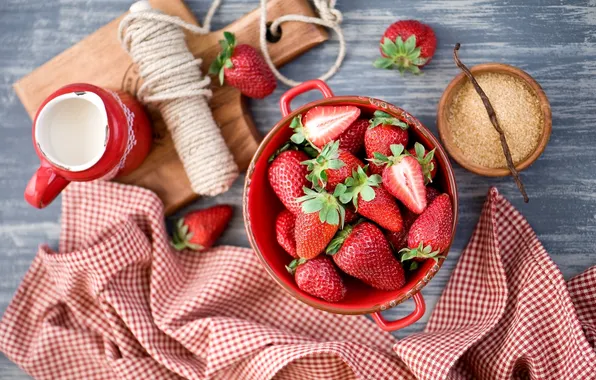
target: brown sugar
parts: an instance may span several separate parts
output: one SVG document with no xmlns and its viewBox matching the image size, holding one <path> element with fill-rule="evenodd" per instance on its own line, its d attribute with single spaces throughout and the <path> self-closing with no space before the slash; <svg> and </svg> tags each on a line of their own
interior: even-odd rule
<svg viewBox="0 0 596 380">
<path fill-rule="evenodd" d="M 536 148 L 542 133 L 543 119 L 539 100 L 534 91 L 520 79 L 508 74 L 496 73 L 485 73 L 474 76 L 488 97 L 495 111 L 499 123 L 505 134 L 511 153 L 513 161 L 516 165 L 529 156 Z M 455 95 L 448 114 L 448 123 L 453 135 L 453 140 L 466 158 L 475 164 L 483 167 L 494 168 L 507 167 L 506 161 L 500 141 L 498 133 L 490 122 L 486 109 L 470 81 L 466 81 Z"/>
</svg>

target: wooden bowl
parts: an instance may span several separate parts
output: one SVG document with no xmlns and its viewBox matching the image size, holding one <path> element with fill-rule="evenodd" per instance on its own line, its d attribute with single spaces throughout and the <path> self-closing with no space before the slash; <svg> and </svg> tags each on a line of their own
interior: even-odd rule
<svg viewBox="0 0 596 380">
<path fill-rule="evenodd" d="M 452 158 L 460 165 L 470 171 L 479 175 L 493 177 L 500 177 L 510 175 L 510 171 L 507 167 L 499 168 L 493 168 L 480 166 L 470 161 L 463 153 L 454 141 L 453 135 L 448 123 L 449 110 L 451 106 L 453 99 L 460 89 L 468 80 L 463 71 L 451 81 L 445 90 L 440 100 L 437 113 L 437 126 L 439 134 L 444 146 Z M 505 64 L 497 63 L 487 63 L 473 66 L 470 70 L 475 76 L 484 73 L 498 73 L 511 75 L 524 81 L 534 92 L 539 100 L 543 116 L 543 123 L 542 134 L 534 151 L 530 154 L 522 161 L 516 164 L 516 170 L 522 171 L 531 165 L 543 152 L 549 140 L 552 129 L 552 117 L 550 104 L 541 86 L 528 74 L 524 71 L 516 67 Z"/>
</svg>

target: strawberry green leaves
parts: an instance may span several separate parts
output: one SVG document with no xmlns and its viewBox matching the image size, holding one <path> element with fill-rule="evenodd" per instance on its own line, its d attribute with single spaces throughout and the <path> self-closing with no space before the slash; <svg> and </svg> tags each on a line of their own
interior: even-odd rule
<svg viewBox="0 0 596 380">
<path fill-rule="evenodd" d="M 294 259 L 290 264 L 285 266 L 286 270 L 291 274 L 293 275 L 295 272 L 297 267 L 307 262 L 308 260 L 304 258 L 297 258 L 299 259 Z"/>
<path fill-rule="evenodd" d="M 315 189 L 321 189 L 325 187 L 328 179 L 327 170 L 329 169 L 334 170 L 342 168 L 346 164 L 341 160 L 339 158 L 339 141 L 331 142 L 324 146 L 321 152 L 316 158 L 302 162 L 302 164 L 306 165 L 310 173 L 308 174 L 307 178 L 313 185 Z"/>
<path fill-rule="evenodd" d="M 409 260 L 416 259 L 414 258 L 426 259 L 430 258 L 435 260 L 437 262 L 441 258 L 445 257 L 439 255 L 440 251 L 438 250 L 432 251 L 432 247 L 429 245 L 425 246 L 424 247 L 422 241 L 419 246 L 413 249 L 409 248 L 404 248 L 399 251 L 401 255 L 401 261 L 403 262 Z"/>
<path fill-rule="evenodd" d="M 373 128 L 379 125 L 390 125 L 397 126 L 404 130 L 408 129 L 408 125 L 402 121 L 397 118 L 393 117 L 387 113 L 382 111 L 378 110 L 374 112 L 374 117 L 370 120 L 370 124 L 369 128 Z"/>
<path fill-rule="evenodd" d="M 425 184 L 432 183 L 432 173 L 434 169 L 434 164 L 433 160 L 435 151 L 435 148 L 429 152 L 425 154 L 425 149 L 423 145 L 417 142 L 416 142 L 414 147 L 415 151 L 415 157 L 420 164 L 422 168 L 423 173 L 425 180 Z"/>
<path fill-rule="evenodd" d="M 368 160 L 377 165 L 386 165 L 390 166 L 401 161 L 401 159 L 408 153 L 404 154 L 404 146 L 401 144 L 391 144 L 390 148 L 392 155 L 388 157 L 378 152 L 374 152 L 373 157 L 375 158 Z"/>
<path fill-rule="evenodd" d="M 381 49 L 384 55 L 373 62 L 375 68 L 390 69 L 396 69 L 402 74 L 408 71 L 414 74 L 420 74 L 420 66 L 423 66 L 427 61 L 425 58 L 421 57 L 421 49 L 416 46 L 416 35 L 412 35 L 404 42 L 402 38 L 398 36 L 395 41 L 393 41 L 386 37 L 381 44 Z"/>
<path fill-rule="evenodd" d="M 357 212 L 358 209 L 358 200 L 359 196 L 366 202 L 372 201 L 375 197 L 375 192 L 373 188 L 379 186 L 382 180 L 380 175 L 375 175 L 369 176 L 365 173 L 366 168 L 359 167 L 357 170 L 353 171 L 352 176 L 346 179 L 345 184 L 338 184 L 333 195 L 339 199 L 341 203 L 345 204 L 352 202 Z"/>
<path fill-rule="evenodd" d="M 176 224 L 171 244 L 175 249 L 179 251 L 188 248 L 197 251 L 204 249 L 201 245 L 192 243 L 190 241 L 194 235 L 194 233 L 189 231 L 189 227 L 184 222 L 184 218 L 180 218 Z"/>
<path fill-rule="evenodd" d="M 226 31 L 224 34 L 224 39 L 219 41 L 222 51 L 211 64 L 209 70 L 209 74 L 218 75 L 221 86 L 224 84 L 224 69 L 227 68 L 229 69 L 234 67 L 234 66 L 231 60 L 236 44 L 236 40 L 234 34 Z"/>
<path fill-rule="evenodd" d="M 319 212 L 319 219 L 322 223 L 326 223 L 332 225 L 339 225 L 343 228 L 345 216 L 345 209 L 337 200 L 334 196 L 323 190 L 317 191 L 304 187 L 303 190 L 305 195 L 296 199 L 298 202 L 302 203 L 302 212 L 306 214 L 310 213 Z"/>
<path fill-rule="evenodd" d="M 341 248 L 345 240 L 351 233 L 354 227 L 348 224 L 344 229 L 337 233 L 337 235 L 333 238 L 329 244 L 326 249 L 326 254 L 331 255 L 331 256 L 337 253 Z"/>
</svg>

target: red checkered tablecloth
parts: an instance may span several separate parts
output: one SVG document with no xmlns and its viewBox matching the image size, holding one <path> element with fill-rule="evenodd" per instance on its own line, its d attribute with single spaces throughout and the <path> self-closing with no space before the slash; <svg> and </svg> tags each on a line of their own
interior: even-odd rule
<svg viewBox="0 0 596 380">
<path fill-rule="evenodd" d="M 63 198 L 63 225 L 59 253 L 43 245 L 0 323 L 0 350 L 30 374 L 39 379 L 269 379 L 377 379 L 504 378 L 529 376 L 536 379 L 596 379 L 596 355 L 593 348 L 596 331 L 596 271 L 595 267 L 566 283 L 521 215 L 493 189 L 490 194 L 476 230 L 424 332 L 398 342 L 363 316 L 341 316 L 315 310 L 291 298 L 266 275 L 249 249 L 222 246 L 199 254 L 170 250 L 161 203 L 155 195 L 143 189 L 112 183 L 97 182 L 70 185 Z"/>
</svg>

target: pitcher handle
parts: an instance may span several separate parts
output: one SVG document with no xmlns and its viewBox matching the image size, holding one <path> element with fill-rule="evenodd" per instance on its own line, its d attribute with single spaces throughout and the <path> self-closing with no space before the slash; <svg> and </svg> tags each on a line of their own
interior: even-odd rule
<svg viewBox="0 0 596 380">
<path fill-rule="evenodd" d="M 314 89 L 318 90 L 322 93 L 325 98 L 333 97 L 334 95 L 330 88 L 328 87 L 326 83 L 317 79 L 304 82 L 301 84 L 292 88 L 283 94 L 280 99 L 280 107 L 283 118 L 284 117 L 291 113 L 290 102 L 297 96 L 306 92 Z"/>
<path fill-rule="evenodd" d="M 424 315 L 426 307 L 421 291 L 412 296 L 412 298 L 415 302 L 415 309 L 412 313 L 407 316 L 397 320 L 393 321 L 388 321 L 383 318 L 380 312 L 376 312 L 370 315 L 373 319 L 382 330 L 390 332 L 404 328 L 414 323 L 420 319 Z"/>
<path fill-rule="evenodd" d="M 40 209 L 45 207 L 54 200 L 63 189 L 71 182 L 59 175 L 49 165 L 43 161 L 40 167 L 30 180 L 25 190 L 24 196 L 26 201 L 33 206 Z"/>
</svg>

